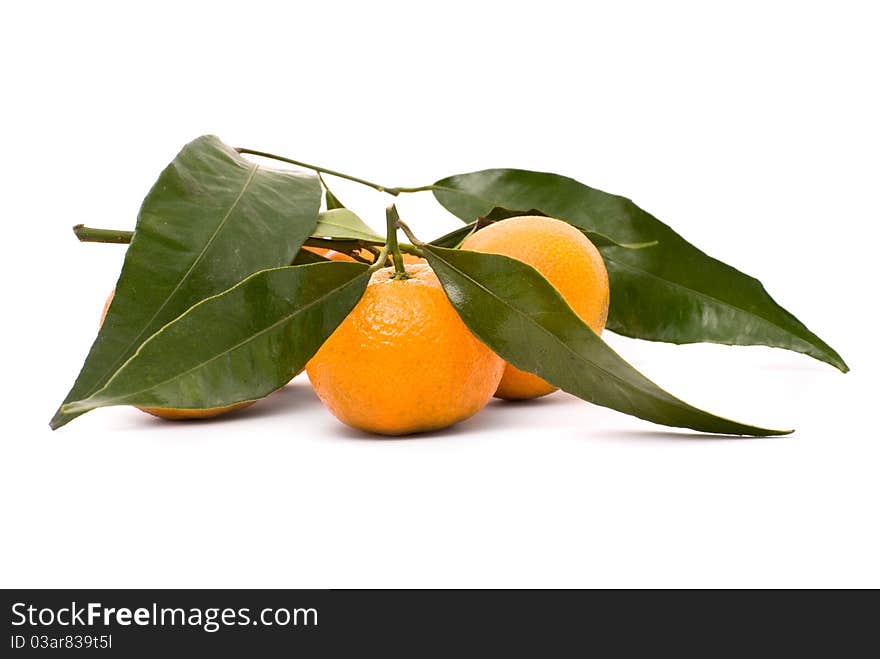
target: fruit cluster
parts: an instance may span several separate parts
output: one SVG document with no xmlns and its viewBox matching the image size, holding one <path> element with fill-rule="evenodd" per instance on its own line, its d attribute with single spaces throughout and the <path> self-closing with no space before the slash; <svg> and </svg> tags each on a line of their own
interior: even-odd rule
<svg viewBox="0 0 880 659">
<path fill-rule="evenodd" d="M 585 400 L 660 424 L 722 434 L 759 436 L 790 433 L 736 422 L 693 407 L 657 386 L 620 357 L 600 338 L 604 328 L 633 338 L 680 343 L 705 341 L 733 345 L 766 345 L 797 351 L 847 371 L 841 356 L 772 299 L 758 281 L 707 255 L 629 200 L 594 189 L 559 175 L 508 169 L 462 174 L 420 188 L 389 187 L 264 152 L 229 147 L 208 135 L 189 143 L 162 173 L 143 203 L 134 232 L 74 227 L 79 240 L 129 244 L 122 272 L 104 311 L 100 330 L 77 380 L 50 423 L 56 429 L 89 410 L 112 405 L 132 405 L 168 420 L 206 418 L 246 407 L 277 390 L 305 369 L 318 397 L 343 423 L 376 434 L 399 435 L 440 429 L 473 416 L 494 396 L 508 400 L 535 398 L 562 389 Z M 347 178 L 393 196 L 427 191 L 466 224 L 430 242 L 421 242 L 391 204 L 381 236 L 332 194 L 321 173 Z M 244 155 L 269 158 L 299 166 L 297 171 L 269 169 Z M 401 230 L 411 242 L 398 242 Z"/>
</svg>

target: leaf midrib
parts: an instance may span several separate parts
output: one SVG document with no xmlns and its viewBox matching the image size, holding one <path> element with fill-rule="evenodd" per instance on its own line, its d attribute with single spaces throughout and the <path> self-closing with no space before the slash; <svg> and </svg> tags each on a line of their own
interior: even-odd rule
<svg viewBox="0 0 880 659">
<path fill-rule="evenodd" d="M 771 326 L 783 331 L 794 335 L 801 340 L 806 341 L 804 337 L 790 329 L 784 327 L 776 323 L 770 319 L 735 304 L 720 299 L 712 295 L 686 285 L 675 280 L 662 277 L 642 268 L 633 265 L 610 257 L 606 257 L 616 265 L 644 275 L 653 279 L 680 289 L 692 292 L 698 296 L 723 306 L 731 308 L 758 319 Z"/>
<path fill-rule="evenodd" d="M 778 431 L 761 428 L 716 415 L 691 405 L 664 390 L 633 368 L 641 381 L 636 387 L 621 377 L 598 364 L 588 360 L 569 346 L 551 331 L 536 321 L 528 314 L 508 302 L 452 264 L 433 252 L 439 258 L 450 268 L 457 272 L 506 306 L 553 338 L 568 351 L 580 360 L 586 362 L 624 386 L 618 390 L 628 400 L 634 409 L 639 409 L 639 405 L 634 405 L 628 389 L 632 388 L 663 405 L 678 404 L 689 413 L 703 416 L 706 421 L 724 422 L 740 430 L 734 434 L 750 434 L 768 432 L 775 435 Z M 644 388 L 645 383 L 649 384 L 658 389 L 664 398 L 658 395 L 655 391 L 651 391 Z M 625 360 L 620 358 L 622 362 L 626 364 Z M 612 353 L 617 354 L 609 348 Z"/>
<path fill-rule="evenodd" d="M 343 284 L 329 291 L 307 304 L 227 349 L 196 365 L 165 380 L 151 385 L 143 389 L 121 396 L 117 396 L 106 399 L 106 401 L 120 401 L 162 386 L 174 380 L 184 377 L 223 356 L 235 351 L 266 333 L 285 323 L 305 311 L 355 282 L 358 278 L 366 273 L 362 273 L 350 279 Z M 172 323 L 177 322 L 192 312 L 201 305 L 228 293 L 249 281 L 252 277 L 263 273 L 256 273 L 230 289 L 208 298 L 196 304 L 183 314 L 164 326 L 142 344 L 128 360 L 123 364 L 103 387 L 88 398 L 92 398 L 111 385 L 114 379 L 139 355 L 143 348 L 157 337 Z M 295 266 L 284 266 L 275 270 L 278 270 Z M 272 270 L 262 271 L 271 272 Z"/>
<path fill-rule="evenodd" d="M 111 377 L 105 380 L 106 376 L 122 361 L 123 357 L 143 336 L 146 331 L 164 309 L 203 258 L 218 235 L 229 219 L 253 181 L 259 168 L 258 164 L 252 164 L 249 175 L 240 191 L 213 233 L 201 251 L 184 274 L 153 315 L 119 355 L 95 382 L 106 381 L 103 387 L 96 384 L 91 387 L 91 393 L 88 397 L 94 395 L 104 388 L 112 380 L 125 364 L 114 372 Z M 138 354 L 139 348 L 134 354 Z"/>
<path fill-rule="evenodd" d="M 754 317 L 783 332 L 792 334 L 812 347 L 810 340 L 814 337 L 806 338 L 801 334 L 780 325 L 772 320 L 748 310 L 738 305 L 727 302 L 712 295 L 673 280 L 664 278 L 650 272 L 611 258 L 615 264 L 622 264 L 632 270 L 642 273 L 659 281 L 668 283 L 675 287 L 694 293 L 698 296 L 721 305 L 732 308 Z M 465 196 L 469 196 L 488 204 L 495 204 L 493 200 L 471 192 L 447 187 L 434 185 L 432 189 L 461 194 Z M 822 351 L 827 355 L 831 354 L 823 346 Z M 814 338 L 821 342 L 820 338 Z"/>
<path fill-rule="evenodd" d="M 593 366 L 598 370 L 628 387 L 634 386 L 615 373 L 594 362 L 588 360 L 572 348 L 551 331 L 536 321 L 532 316 L 515 306 L 509 303 L 482 284 L 471 277 L 441 257 L 444 263 L 453 270 L 457 272 L 509 308 L 551 337 L 579 360 L 585 361 Z M 691 406 L 687 403 L 667 393 L 670 398 L 691 410 L 717 418 L 721 418 L 699 409 Z M 641 384 L 637 388 L 645 394 L 661 402 L 670 402 L 659 398 L 655 392 L 646 391 Z M 733 423 L 739 423 L 725 419 L 724 420 Z M 647 382 L 651 381 L 642 376 Z"/>
</svg>

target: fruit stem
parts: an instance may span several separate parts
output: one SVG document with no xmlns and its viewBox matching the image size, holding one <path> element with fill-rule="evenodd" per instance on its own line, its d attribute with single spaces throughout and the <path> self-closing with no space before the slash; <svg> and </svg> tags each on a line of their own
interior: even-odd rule
<svg viewBox="0 0 880 659">
<path fill-rule="evenodd" d="M 413 243 L 416 247 L 417 251 L 419 247 L 424 245 L 424 243 L 418 240 L 414 235 L 412 231 L 407 224 L 398 218 L 397 225 Z M 421 253 L 421 250 L 418 252 Z"/>
<path fill-rule="evenodd" d="M 395 205 L 393 204 L 386 208 L 386 245 L 391 254 L 395 269 L 394 279 L 403 280 L 410 278 L 406 271 L 397 237 L 398 222 L 400 218 Z"/>
<path fill-rule="evenodd" d="M 389 249 L 387 244 L 383 246 L 370 269 L 372 271 L 379 269 L 383 267 L 387 258 Z"/>
<path fill-rule="evenodd" d="M 125 244 L 130 243 L 134 232 L 122 230 L 103 229 L 86 227 L 82 224 L 78 224 L 73 227 L 74 232 L 80 242 L 97 242 L 102 243 Z"/>
</svg>

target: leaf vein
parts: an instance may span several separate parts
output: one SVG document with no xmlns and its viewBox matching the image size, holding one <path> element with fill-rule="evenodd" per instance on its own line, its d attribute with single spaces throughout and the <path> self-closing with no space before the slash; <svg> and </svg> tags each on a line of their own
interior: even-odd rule
<svg viewBox="0 0 880 659">
<path fill-rule="evenodd" d="M 235 351 L 259 337 L 281 325 L 355 282 L 358 278 L 356 277 L 329 291 L 290 314 L 285 316 L 227 349 L 196 365 L 182 372 L 175 374 L 163 381 L 151 385 L 143 389 L 120 396 L 108 398 L 107 401 L 121 401 L 162 386 L 172 381 L 183 377 L 222 357 Z M 111 385 L 113 381 L 125 367 L 137 357 L 146 346 L 171 324 L 190 314 L 194 310 L 204 304 L 233 290 L 248 281 L 249 277 L 230 289 L 208 298 L 196 304 L 179 317 L 164 326 L 143 343 L 102 388 L 90 396 L 90 398 L 97 396 Z"/>
<path fill-rule="evenodd" d="M 189 277 L 195 268 L 202 259 L 241 200 L 254 179 L 259 166 L 255 164 L 251 166 L 249 175 L 242 188 L 213 233 L 201 251 L 181 278 L 156 311 L 144 325 L 140 331 L 129 343 L 126 347 L 95 382 L 101 382 L 120 362 L 122 358 L 143 336 L 146 331 Z M 97 393 L 113 380 L 118 373 L 126 364 L 128 360 L 105 381 L 105 385 L 98 388 L 93 387 L 91 395 Z"/>
</svg>

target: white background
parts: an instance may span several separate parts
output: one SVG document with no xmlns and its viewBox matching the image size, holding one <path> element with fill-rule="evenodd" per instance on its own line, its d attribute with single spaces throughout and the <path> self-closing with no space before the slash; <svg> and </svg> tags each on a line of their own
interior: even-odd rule
<svg viewBox="0 0 880 659">
<path fill-rule="evenodd" d="M 877 337 L 878 23 L 872 2 L 604 3 L 551 2 L 335 3 L 323 0 L 306 3 L 6 3 L 1 10 L 3 174 L 3 423 L 0 471 L 0 585 L 9 587 L 716 586 L 880 586 L 878 527 Z M 710 253 L 761 279 L 775 298 L 840 351 L 853 369 L 848 376 L 803 356 L 765 348 L 681 347 L 607 338 L 625 357 L 672 392 L 713 411 L 758 424 L 798 428 L 790 438 L 752 440 L 713 439 L 658 427 L 558 394 L 525 406 L 491 403 L 481 414 L 445 433 L 403 440 L 380 440 L 346 429 L 321 407 L 304 377 L 252 410 L 221 422 L 169 424 L 124 407 L 95 411 L 52 434 L 47 421 L 68 390 L 96 333 L 98 315 L 122 265 L 123 247 L 77 244 L 71 224 L 132 228 L 139 204 L 160 170 L 187 141 L 214 132 L 230 144 L 274 151 L 392 185 L 423 185 L 446 175 L 495 166 L 554 171 L 630 197 Z M 400 213 L 425 238 L 458 225 L 427 195 L 400 198 Z M 337 194 L 374 224 L 381 224 L 384 195 L 338 181 Z"/>
</svg>

